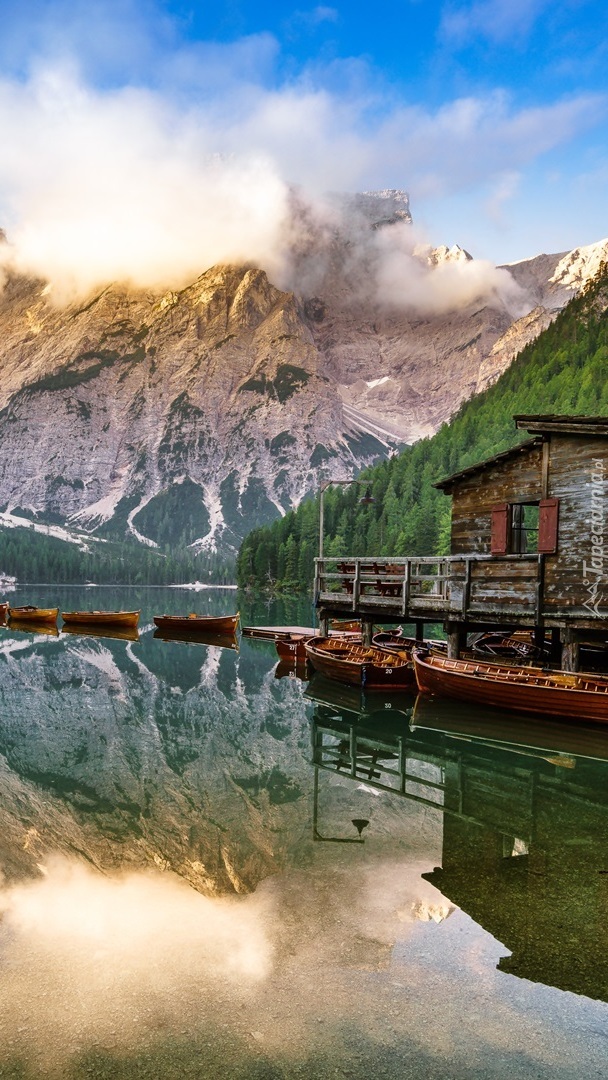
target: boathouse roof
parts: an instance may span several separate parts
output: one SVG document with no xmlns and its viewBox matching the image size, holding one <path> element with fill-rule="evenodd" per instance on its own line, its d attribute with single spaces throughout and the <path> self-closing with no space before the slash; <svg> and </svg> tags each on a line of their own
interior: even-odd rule
<svg viewBox="0 0 608 1080">
<path fill-rule="evenodd" d="M 531 448 L 542 444 L 542 440 L 539 436 L 524 441 L 511 448 L 466 468 L 445 478 L 433 485 L 437 489 L 449 492 L 458 481 L 513 458 L 523 453 L 529 452 Z"/>
<path fill-rule="evenodd" d="M 527 431 L 534 437 L 523 441 L 511 448 L 450 475 L 433 486 L 449 494 L 453 486 L 463 479 L 527 452 L 544 441 L 543 437 L 553 434 L 562 435 L 575 435 L 608 437 L 608 417 L 596 417 L 550 414 L 517 414 L 513 418 L 518 429 Z"/>
<path fill-rule="evenodd" d="M 518 414 L 513 417 L 518 428 L 526 430 L 531 434 L 539 435 L 552 434 L 573 434 L 591 436 L 608 436 L 608 416 L 594 417 L 550 414 L 544 415 L 536 415 Z"/>
</svg>

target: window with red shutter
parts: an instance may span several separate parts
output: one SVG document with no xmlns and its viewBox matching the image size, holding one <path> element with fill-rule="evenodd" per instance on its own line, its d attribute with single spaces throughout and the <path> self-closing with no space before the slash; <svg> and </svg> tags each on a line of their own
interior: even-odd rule
<svg viewBox="0 0 608 1080">
<path fill-rule="evenodd" d="M 539 509 L 539 526 L 538 553 L 551 554 L 557 552 L 559 504 L 559 500 L 555 498 L 540 500 Z"/>
<path fill-rule="evenodd" d="M 491 513 L 491 554 L 500 555 L 507 554 L 508 548 L 509 524 L 509 504 L 503 503 L 493 507 Z"/>
</svg>

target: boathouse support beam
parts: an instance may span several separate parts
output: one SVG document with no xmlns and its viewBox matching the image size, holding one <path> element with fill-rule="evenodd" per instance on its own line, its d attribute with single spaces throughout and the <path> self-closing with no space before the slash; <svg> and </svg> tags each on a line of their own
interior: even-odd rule
<svg viewBox="0 0 608 1080">
<path fill-rule="evenodd" d="M 580 644 L 575 631 L 567 627 L 562 632 L 562 644 L 561 667 L 563 671 L 570 672 L 578 672 L 580 669 Z"/>
<path fill-rule="evenodd" d="M 459 659 L 462 651 L 466 645 L 466 624 L 454 622 L 449 622 L 446 624 L 447 642 L 447 654 L 449 659 Z"/>
<path fill-rule="evenodd" d="M 364 645 L 370 646 L 372 644 L 373 628 L 373 622 L 368 619 L 362 619 L 361 622 L 362 640 Z"/>
</svg>

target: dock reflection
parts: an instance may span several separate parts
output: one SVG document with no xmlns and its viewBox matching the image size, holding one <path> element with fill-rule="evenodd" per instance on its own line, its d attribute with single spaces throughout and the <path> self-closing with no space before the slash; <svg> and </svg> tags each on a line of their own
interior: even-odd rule
<svg viewBox="0 0 608 1080">
<path fill-rule="evenodd" d="M 482 717 L 444 703 L 430 707 L 419 701 L 411 710 L 374 708 L 364 701 L 358 712 L 351 702 L 340 705 L 318 700 L 312 723 L 313 764 L 316 772 L 314 827 L 318 827 L 319 773 L 327 770 L 364 786 L 427 805 L 443 815 L 442 864 L 422 876 L 511 951 L 498 962 L 498 971 L 608 1002 L 608 962 L 601 944 L 608 911 L 608 747 L 604 731 L 549 722 L 513 724 L 510 719 L 486 713 L 487 739 L 482 732 Z"/>
</svg>

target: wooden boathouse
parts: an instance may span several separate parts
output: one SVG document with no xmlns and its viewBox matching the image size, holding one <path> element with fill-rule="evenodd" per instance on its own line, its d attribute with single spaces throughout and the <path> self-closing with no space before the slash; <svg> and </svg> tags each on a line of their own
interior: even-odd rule
<svg viewBox="0 0 608 1080">
<path fill-rule="evenodd" d="M 365 637 L 374 623 L 415 623 L 417 637 L 423 638 L 425 624 L 443 623 L 448 636 L 449 655 L 458 656 L 468 633 L 492 629 L 533 629 L 539 641 L 551 634 L 554 658 L 566 670 L 579 670 L 579 645 L 582 640 L 608 644 L 608 417 L 515 415 L 516 427 L 527 432 L 528 438 L 516 446 L 442 480 L 435 486 L 452 497 L 451 555 L 443 557 L 376 558 L 351 556 L 317 559 L 315 600 L 322 629 L 335 617 L 361 618 Z"/>
</svg>

